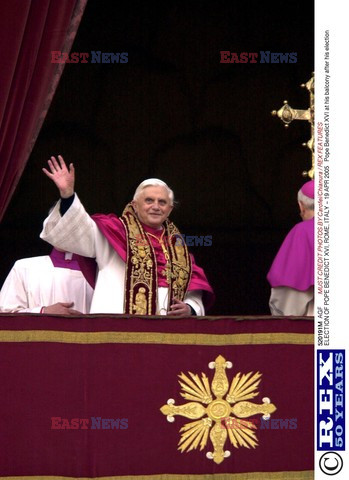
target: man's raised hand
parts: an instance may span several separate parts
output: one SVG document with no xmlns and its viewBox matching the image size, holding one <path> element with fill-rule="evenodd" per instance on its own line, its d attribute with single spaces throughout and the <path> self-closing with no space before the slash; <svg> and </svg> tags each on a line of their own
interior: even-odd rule
<svg viewBox="0 0 349 480">
<path fill-rule="evenodd" d="M 74 166 L 71 162 L 68 169 L 66 165 L 62 156 L 58 154 L 58 161 L 53 155 L 48 161 L 49 170 L 45 168 L 42 169 L 45 174 L 54 182 L 59 190 L 61 198 L 67 198 L 74 194 L 75 174 Z"/>
</svg>

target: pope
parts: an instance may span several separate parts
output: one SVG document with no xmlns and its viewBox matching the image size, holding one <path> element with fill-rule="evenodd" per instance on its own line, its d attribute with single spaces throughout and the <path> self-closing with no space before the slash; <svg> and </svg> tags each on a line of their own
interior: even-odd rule
<svg viewBox="0 0 349 480">
<path fill-rule="evenodd" d="M 178 316 L 203 315 L 213 302 L 214 294 L 203 270 L 195 262 L 177 228 L 169 219 L 174 203 L 174 194 L 164 181 L 157 179 L 149 179 L 142 182 L 137 188 L 132 201 L 126 206 L 121 216 L 99 214 L 91 216 L 87 213 L 74 190 L 75 180 L 75 170 L 73 164 L 66 165 L 62 156 L 52 157 L 48 160 L 48 168 L 43 168 L 43 172 L 53 181 L 59 190 L 61 197 L 45 221 L 40 237 L 57 248 L 72 252 L 85 257 L 95 258 L 98 266 L 95 288 L 89 313 L 122 313 L 134 315 L 174 315 Z"/>
</svg>

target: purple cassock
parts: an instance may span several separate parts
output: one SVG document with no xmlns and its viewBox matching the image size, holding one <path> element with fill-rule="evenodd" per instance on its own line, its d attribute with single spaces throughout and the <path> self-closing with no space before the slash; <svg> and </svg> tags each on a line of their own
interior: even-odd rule
<svg viewBox="0 0 349 480">
<path fill-rule="evenodd" d="M 304 292 L 314 285 L 314 217 L 313 219 L 303 221 L 295 225 L 287 235 L 278 252 L 274 260 L 267 276 L 268 281 L 273 288 L 283 286 L 293 288 Z"/>
<path fill-rule="evenodd" d="M 71 254 L 69 259 L 66 252 L 60 251 L 55 248 L 53 248 L 49 256 L 51 260 L 54 267 L 65 268 L 72 270 L 76 270 L 81 271 L 89 285 L 94 289 L 95 287 L 96 270 L 97 266 L 95 259 L 85 257 L 75 254 Z"/>
</svg>

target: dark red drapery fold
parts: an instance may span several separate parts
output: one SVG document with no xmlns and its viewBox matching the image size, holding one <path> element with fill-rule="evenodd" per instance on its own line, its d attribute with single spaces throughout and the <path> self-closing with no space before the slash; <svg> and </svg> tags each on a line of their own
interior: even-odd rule
<svg viewBox="0 0 349 480">
<path fill-rule="evenodd" d="M 3 216 L 20 178 L 30 154 L 50 105 L 65 64 L 51 63 L 51 51 L 69 52 L 73 42 L 85 8 L 87 0 L 12 0 L 2 3 L 0 21 L 0 47 L 1 51 L 0 86 L 0 221 Z"/>
</svg>

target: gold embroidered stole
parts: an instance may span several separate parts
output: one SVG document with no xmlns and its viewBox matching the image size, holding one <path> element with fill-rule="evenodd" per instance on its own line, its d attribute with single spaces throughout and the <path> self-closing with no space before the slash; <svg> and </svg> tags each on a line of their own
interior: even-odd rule
<svg viewBox="0 0 349 480">
<path fill-rule="evenodd" d="M 157 307 L 157 290 L 158 284 L 156 255 L 152 244 L 145 232 L 133 208 L 132 204 L 128 204 L 125 208 L 123 214 L 120 219 L 126 229 L 127 250 L 124 301 L 125 313 L 136 315 L 155 315 Z M 169 289 L 167 311 L 174 298 L 183 301 L 190 281 L 192 270 L 191 259 L 186 245 L 177 228 L 173 223 L 166 220 L 164 227 L 168 250 L 168 255 L 166 269 L 166 277 Z"/>
</svg>

